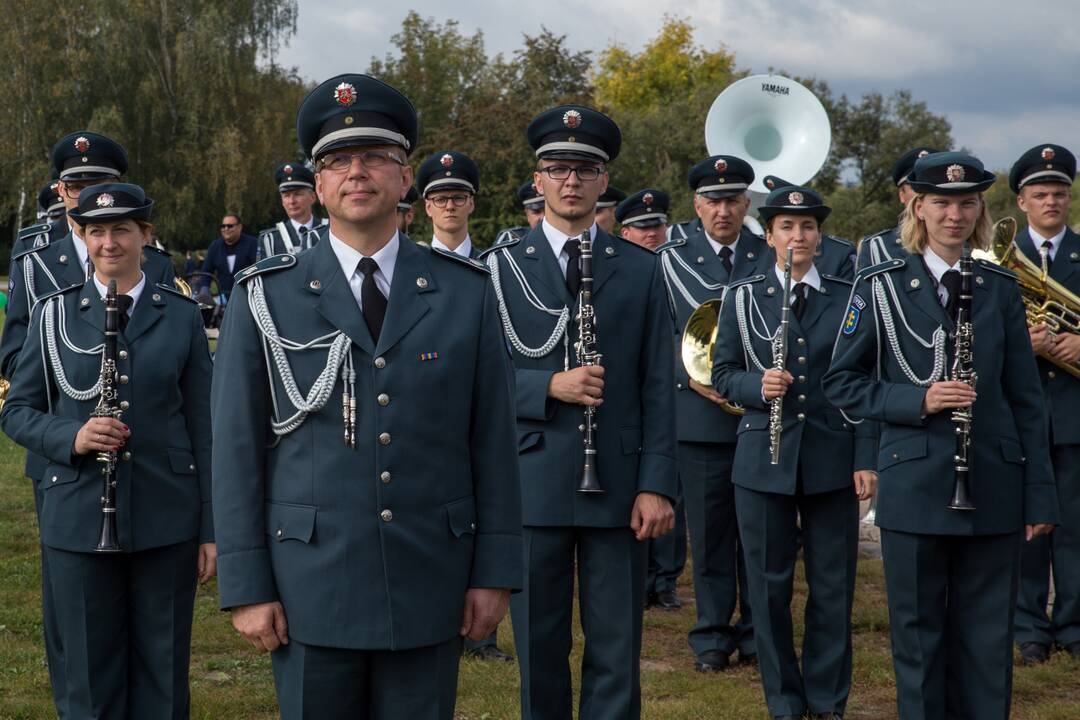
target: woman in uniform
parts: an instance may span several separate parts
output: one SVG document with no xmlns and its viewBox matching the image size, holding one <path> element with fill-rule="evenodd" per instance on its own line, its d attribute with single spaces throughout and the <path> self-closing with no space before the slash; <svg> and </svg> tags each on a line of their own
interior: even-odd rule
<svg viewBox="0 0 1080 720">
<path fill-rule="evenodd" d="M 717 392 L 747 408 L 739 426 L 733 470 L 737 518 L 744 548 L 760 669 L 768 710 L 774 718 L 837 717 L 844 713 L 851 679 L 850 616 L 854 592 L 858 538 L 858 502 L 874 493 L 873 438 L 866 423 L 851 422 L 826 400 L 819 383 L 829 364 L 837 329 L 845 314 L 851 281 L 819 273 L 813 262 L 821 241 L 821 225 L 831 210 L 812 189 L 787 185 L 771 192 L 760 212 L 777 261 L 762 273 L 730 286 L 721 313 L 714 355 L 713 381 Z M 808 592 L 801 670 L 794 648 L 791 602 L 800 521 Z M 785 305 L 788 317 L 786 369 L 774 369 L 773 342 L 779 333 Z M 777 439 L 770 429 L 770 406 L 782 399 L 781 431 Z M 784 297 L 786 255 L 792 251 L 790 296 Z M 772 464 L 771 442 L 779 439 L 779 463 Z"/>
<path fill-rule="evenodd" d="M 149 220 L 153 204 L 136 185 L 109 183 L 85 189 L 70 217 L 81 227 L 95 271 L 87 281 L 43 297 L 36 306 L 0 424 L 14 441 L 50 462 L 42 480 L 41 541 L 48 560 L 66 666 L 66 687 L 61 690 L 71 717 L 111 719 L 188 718 L 188 673 L 191 629 L 196 580 L 204 582 L 215 574 L 216 552 L 213 541 L 210 484 L 211 433 L 209 410 L 211 363 L 198 305 L 166 285 L 151 285 L 140 268 L 143 246 L 153 230 Z M 119 314 L 116 385 L 121 418 L 90 416 L 99 400 L 105 313 L 103 298 L 110 280 L 117 283 Z M 119 552 L 97 552 L 102 525 L 102 473 L 97 453 L 116 452 L 116 523 Z"/>
<path fill-rule="evenodd" d="M 881 532 L 899 713 L 906 720 L 957 718 L 1003 720 L 1010 715 L 1013 617 L 1016 602 L 1020 542 L 1050 530 L 1058 515 L 1038 376 L 1016 277 L 990 262 L 964 259 L 965 252 L 988 248 L 994 233 L 982 194 L 996 179 L 977 158 L 961 153 L 934 153 L 918 159 L 908 181 L 915 194 L 907 204 L 900 236 L 908 255 L 866 268 L 859 273 L 831 366 L 822 383 L 829 400 L 846 411 L 880 422 L 880 441 L 877 461 L 880 483 L 876 520 Z M 972 331 L 970 364 L 978 384 L 954 378 L 958 331 L 961 342 Z M 954 501 L 966 466 L 970 503 Z M 957 327 L 959 310 L 973 322 Z M 960 453 L 964 436 L 971 443 Z"/>
</svg>

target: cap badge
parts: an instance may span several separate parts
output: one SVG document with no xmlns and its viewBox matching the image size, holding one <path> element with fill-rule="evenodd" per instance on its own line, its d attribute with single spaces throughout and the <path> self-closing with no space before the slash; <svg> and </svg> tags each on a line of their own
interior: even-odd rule
<svg viewBox="0 0 1080 720">
<path fill-rule="evenodd" d="M 78 152 L 83 153 L 87 152 L 90 148 L 90 140 L 82 135 L 75 140 L 74 145 L 75 148 Z"/>
<path fill-rule="evenodd" d="M 771 178 L 770 178 L 765 181 L 766 186 L 771 189 L 775 189 L 775 180 Z"/>
<path fill-rule="evenodd" d="M 579 111 L 572 109 L 565 112 L 562 119 L 563 123 L 567 128 L 574 129 L 578 128 L 582 123 L 582 116 Z"/>
<path fill-rule="evenodd" d="M 354 86 L 347 82 L 343 82 L 334 88 L 334 100 L 340 105 L 346 107 L 350 106 L 356 102 L 356 90 Z"/>
<path fill-rule="evenodd" d="M 454 162 L 454 158 L 448 153 L 441 156 L 440 162 L 443 166 L 448 168 L 452 166 Z"/>
<path fill-rule="evenodd" d="M 654 200 L 654 197 L 652 193 L 645 193 L 642 198 L 642 202 L 646 205 L 651 205 Z"/>
<path fill-rule="evenodd" d="M 946 177 L 949 182 L 959 182 L 964 180 L 965 176 L 965 170 L 960 164 L 952 164 L 946 170 Z"/>
<path fill-rule="evenodd" d="M 715 170 L 719 173 L 723 173 L 727 170 L 728 164 L 724 159 L 718 159 L 714 164 Z"/>
<path fill-rule="evenodd" d="M 57 189 L 59 181 L 55 181 L 50 184 L 49 189 L 54 192 L 58 190 Z"/>
<path fill-rule="evenodd" d="M 115 200 L 113 196 L 107 193 L 103 193 L 96 198 L 96 203 L 99 208 L 107 208 L 114 207 L 115 203 Z"/>
<path fill-rule="evenodd" d="M 1041 156 L 1043 160 L 1048 162 L 1054 159 L 1055 153 L 1053 149 L 1049 147 L 1047 147 L 1041 150 Z"/>
<path fill-rule="evenodd" d="M 922 150 L 918 153 L 917 157 L 920 159 L 925 157 L 929 155 L 931 153 L 927 150 Z"/>
<path fill-rule="evenodd" d="M 283 169 L 283 172 L 287 175 L 291 175 L 293 172 L 293 168 L 290 164 L 286 164 Z"/>
<path fill-rule="evenodd" d="M 789 205 L 802 205 L 804 201 L 804 197 L 802 193 L 797 191 L 795 191 L 788 194 Z"/>
</svg>

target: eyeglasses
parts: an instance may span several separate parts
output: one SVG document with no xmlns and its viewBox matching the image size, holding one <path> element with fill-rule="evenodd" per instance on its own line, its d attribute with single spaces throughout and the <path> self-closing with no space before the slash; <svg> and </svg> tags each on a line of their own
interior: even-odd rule
<svg viewBox="0 0 1080 720">
<path fill-rule="evenodd" d="M 603 171 L 601 167 L 593 166 L 583 166 L 573 167 L 562 165 L 557 165 L 553 166 L 540 168 L 540 172 L 546 173 L 551 179 L 558 180 L 564 180 L 568 179 L 571 173 L 576 174 L 579 180 L 583 182 L 588 182 L 595 181 Z"/>
<path fill-rule="evenodd" d="M 77 182 L 63 182 L 64 194 L 71 199 L 78 199 L 82 191 L 96 183 L 91 182 L 85 182 L 81 183 Z"/>
<path fill-rule="evenodd" d="M 452 195 L 444 195 L 428 197 L 427 199 L 431 201 L 437 208 L 445 208 L 449 202 L 452 202 L 454 207 L 461 207 L 465 205 L 470 196 L 466 194 L 456 194 Z"/>
<path fill-rule="evenodd" d="M 237 223 L 223 223 L 220 225 L 220 229 L 226 230 L 231 229 L 232 229 L 237 226 Z"/>
<path fill-rule="evenodd" d="M 329 153 L 318 160 L 318 169 L 338 173 L 348 170 L 352 165 L 354 159 L 359 159 L 362 165 L 368 169 L 382 167 L 392 162 L 404 166 L 405 164 L 397 155 L 389 151 L 369 150 L 357 153 Z"/>
</svg>

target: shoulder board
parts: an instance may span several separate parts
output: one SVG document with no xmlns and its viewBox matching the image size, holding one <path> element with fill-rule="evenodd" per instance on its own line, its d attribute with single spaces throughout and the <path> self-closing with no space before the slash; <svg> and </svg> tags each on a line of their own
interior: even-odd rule
<svg viewBox="0 0 1080 720">
<path fill-rule="evenodd" d="M 267 235 L 273 234 L 277 231 L 277 227 L 271 227 L 260 231 L 258 237 L 261 238 Z"/>
<path fill-rule="evenodd" d="M 484 259 L 488 255 L 495 251 L 511 247 L 521 242 L 522 237 L 513 235 L 508 231 L 503 230 L 500 234 L 497 239 L 495 244 L 481 252 L 480 259 Z"/>
<path fill-rule="evenodd" d="M 171 260 L 171 254 L 167 250 L 160 248 L 156 246 L 147 244 L 143 246 L 144 251 L 152 251 L 161 255 Z"/>
<path fill-rule="evenodd" d="M 466 257 L 453 252 L 449 252 L 439 248 L 432 248 L 432 255 L 439 256 L 466 265 L 476 270 L 486 273 L 488 272 L 486 265 L 475 259 Z"/>
<path fill-rule="evenodd" d="M 821 277 L 826 280 L 838 283 L 845 285 L 849 287 L 853 286 L 853 281 L 845 278 L 840 277 L 827 274 L 822 274 Z"/>
<path fill-rule="evenodd" d="M 519 241 L 527 235 L 531 228 L 521 226 L 504 228 L 498 232 L 493 246 L 504 245 L 509 245 Z"/>
<path fill-rule="evenodd" d="M 62 288 L 56 289 L 38 296 L 36 304 L 53 297 L 61 295 L 75 289 L 81 289 L 85 283 L 81 282 Z"/>
<path fill-rule="evenodd" d="M 655 252 L 658 254 L 665 251 L 685 245 L 687 241 L 686 235 L 682 237 L 674 237 L 656 248 Z"/>
<path fill-rule="evenodd" d="M 753 284 L 760 282 L 766 279 L 766 274 L 758 274 L 743 279 L 730 284 L 728 287 L 729 291 L 741 286 Z"/>
<path fill-rule="evenodd" d="M 850 241 L 846 239 L 830 235 L 823 235 L 824 238 L 845 246 L 849 248 L 854 249 L 855 245 Z"/>
<path fill-rule="evenodd" d="M 1000 274 L 1013 280 L 1017 280 L 1017 276 L 1014 272 L 995 263 L 984 259 L 975 259 L 975 263 L 986 270 Z"/>
<path fill-rule="evenodd" d="M 32 253 L 38 252 L 48 247 L 50 243 L 46 237 L 45 242 L 30 247 L 26 247 L 19 252 L 13 253 L 10 259 L 13 261 L 21 258 Z"/>
<path fill-rule="evenodd" d="M 240 271 L 235 277 L 236 282 L 243 282 L 257 275 L 293 267 L 296 265 L 296 257 L 290 254 L 283 254 L 266 258 Z"/>
<path fill-rule="evenodd" d="M 49 223 L 38 223 L 19 229 L 17 237 L 21 239 L 39 234 L 48 232 L 50 228 Z"/>
<path fill-rule="evenodd" d="M 900 259 L 892 259 L 864 268 L 857 273 L 855 280 L 864 279 L 888 271 L 894 270 L 905 265 L 905 261 Z"/>
<path fill-rule="evenodd" d="M 893 227 L 891 228 L 887 228 L 872 234 L 865 236 L 860 243 L 861 244 L 879 237 L 883 237 L 892 232 L 897 228 Z"/>
<path fill-rule="evenodd" d="M 158 283 L 154 286 L 159 289 L 181 298 L 197 305 L 199 304 L 197 300 L 186 295 L 178 290 L 174 285 L 163 283 Z"/>
</svg>

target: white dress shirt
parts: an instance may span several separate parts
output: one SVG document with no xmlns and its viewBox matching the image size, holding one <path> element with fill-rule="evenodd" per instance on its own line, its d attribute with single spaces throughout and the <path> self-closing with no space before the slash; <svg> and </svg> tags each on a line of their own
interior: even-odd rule
<svg viewBox="0 0 1080 720">
<path fill-rule="evenodd" d="M 948 290 L 941 280 L 945 273 L 950 270 L 959 270 L 959 261 L 955 264 L 950 266 L 946 261 L 932 251 L 929 246 L 924 249 L 923 257 L 927 268 L 935 282 L 937 287 L 937 295 L 943 307 L 947 305 L 949 294 Z"/>
<path fill-rule="evenodd" d="M 565 277 L 569 260 L 569 256 L 565 249 L 565 243 L 572 238 L 556 228 L 548 222 L 546 218 L 542 221 L 542 229 L 558 262 L 563 275 Z M 595 241 L 597 230 L 597 226 L 595 223 L 589 228 L 590 238 Z M 580 235 L 576 235 L 571 239 L 578 239 Z"/>
<path fill-rule="evenodd" d="M 133 302 L 127 312 L 128 316 L 130 317 L 146 285 L 146 278 L 145 274 L 140 273 L 140 279 L 136 285 L 130 290 L 123 294 L 131 297 Z M 107 286 L 101 282 L 95 272 L 92 276 L 94 284 L 103 300 L 107 293 Z"/>
<path fill-rule="evenodd" d="M 1047 256 L 1048 263 L 1052 262 L 1065 236 L 1066 228 L 1065 226 L 1057 234 L 1052 237 L 1048 238 L 1041 236 L 1033 227 L 1029 226 L 1028 228 L 1031 239 L 1037 252 L 1041 252 L 1042 246 L 1048 240 L 1051 244 Z"/>
<path fill-rule="evenodd" d="M 471 257 L 472 247 L 471 237 L 467 234 L 464 240 L 460 243 L 456 249 L 452 250 L 435 236 L 432 237 L 431 246 L 434 249 L 439 249 L 448 252 L 453 252 L 463 257 L 467 258 Z"/>
<path fill-rule="evenodd" d="M 816 291 L 821 291 L 821 278 L 816 266 L 812 265 L 802 279 L 797 281 L 792 276 L 792 292 L 789 298 L 789 305 L 794 302 L 795 296 L 794 288 L 796 283 L 800 282 L 805 284 Z M 784 271 L 778 266 L 774 265 L 774 271 L 782 290 L 784 282 Z"/>
<path fill-rule="evenodd" d="M 297 235 L 302 238 L 305 231 L 313 228 L 315 223 L 314 220 L 314 216 L 311 216 L 306 223 L 300 223 L 290 218 L 288 219 Z"/>
<path fill-rule="evenodd" d="M 358 268 L 359 261 L 366 256 L 337 238 L 330 232 L 328 236 L 331 247 L 341 266 L 358 306 L 363 310 L 361 289 L 364 277 Z M 374 279 L 378 288 L 388 300 L 392 278 L 400 243 L 399 234 L 396 230 L 394 235 L 381 249 L 371 256 L 378 266 L 378 270 L 374 274 Z"/>
<path fill-rule="evenodd" d="M 729 244 L 725 245 L 715 240 L 705 231 L 705 236 L 716 255 L 719 256 L 722 248 L 727 247 L 732 250 L 731 261 L 734 265 L 735 254 L 739 240 L 739 236 L 737 235 L 735 240 Z"/>
</svg>

